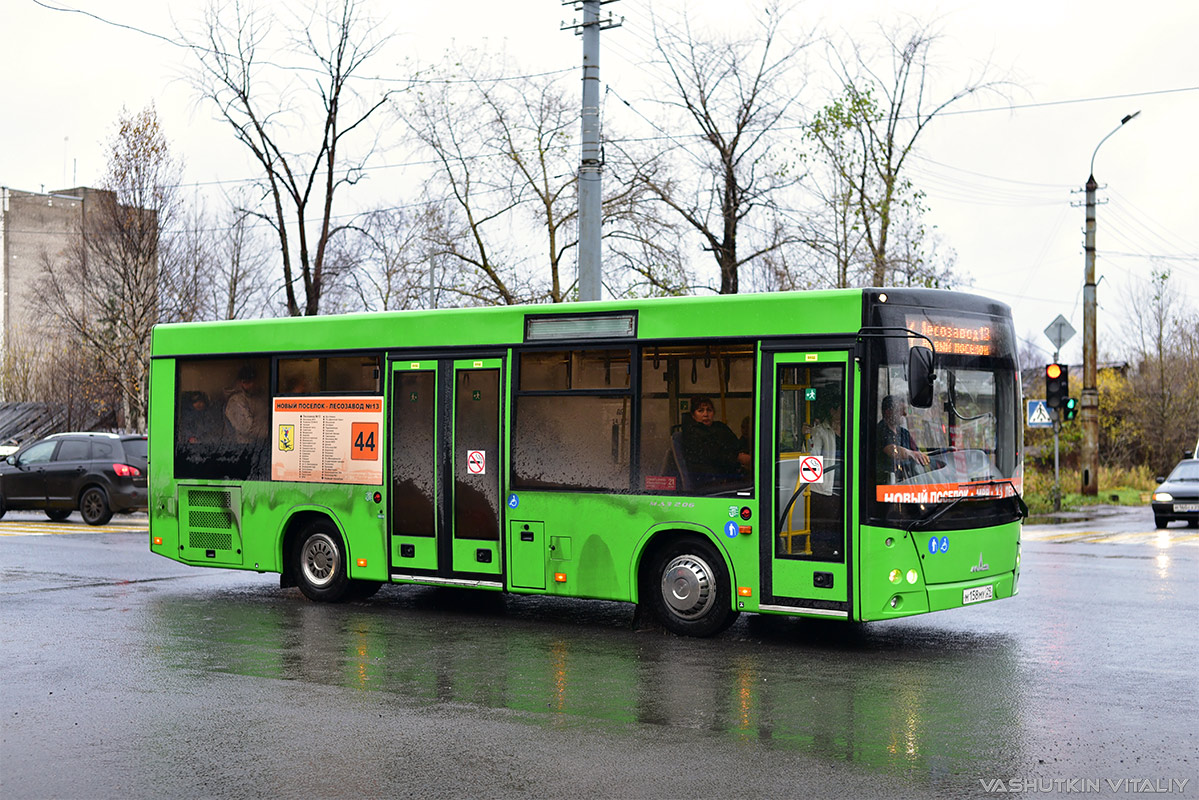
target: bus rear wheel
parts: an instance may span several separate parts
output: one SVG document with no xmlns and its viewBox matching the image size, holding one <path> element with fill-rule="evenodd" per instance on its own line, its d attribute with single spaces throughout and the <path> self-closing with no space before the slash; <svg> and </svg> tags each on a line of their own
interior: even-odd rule
<svg viewBox="0 0 1199 800">
<path fill-rule="evenodd" d="M 676 634 L 703 637 L 714 635 L 725 629 L 734 622 L 739 614 L 731 608 L 731 581 L 723 558 L 707 541 L 698 537 L 688 536 L 673 540 L 654 554 L 645 575 L 642 594 L 652 614 L 664 628 Z"/>
<path fill-rule="evenodd" d="M 350 584 L 347 570 L 345 548 L 335 527 L 329 521 L 317 521 L 308 525 L 299 536 L 295 559 L 295 573 L 299 589 L 310 600 L 324 602 L 338 602 L 348 599 Z"/>
</svg>

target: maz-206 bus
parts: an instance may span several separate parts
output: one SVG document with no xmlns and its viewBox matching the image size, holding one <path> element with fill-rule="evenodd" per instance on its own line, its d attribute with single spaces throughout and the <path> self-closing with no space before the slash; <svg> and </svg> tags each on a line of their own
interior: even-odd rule
<svg viewBox="0 0 1199 800">
<path fill-rule="evenodd" d="M 158 326 L 153 334 L 150 398 L 151 551 L 186 564 L 274 572 L 313 601 L 366 599 L 385 582 L 635 602 L 673 633 L 705 636 L 727 628 L 740 611 L 866 621 L 912 615 L 1013 596 L 1018 590 L 1023 519 L 1021 389 L 1010 308 L 978 296 L 927 290 L 874 289 L 386 313 Z"/>
</svg>

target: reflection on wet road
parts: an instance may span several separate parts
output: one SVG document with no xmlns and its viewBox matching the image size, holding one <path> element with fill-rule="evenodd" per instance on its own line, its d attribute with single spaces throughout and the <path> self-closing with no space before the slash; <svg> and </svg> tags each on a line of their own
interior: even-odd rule
<svg viewBox="0 0 1199 800">
<path fill-rule="evenodd" d="M 1193 723 L 1199 643 L 1178 623 L 1199 617 L 1199 550 L 1191 546 L 1026 540 L 1020 594 L 1013 600 L 901 621 L 860 626 L 748 615 L 715 640 L 682 639 L 635 626 L 631 605 L 386 586 L 373 601 L 332 607 L 310 603 L 271 576 L 187 568 L 149 555 L 139 534 L 7 538 L 0 540 L 0 662 L 5 678 L 0 715 L 4 721 L 0 792 L 5 796 L 254 796 L 287 786 L 283 794 L 347 795 L 744 796 L 981 796 L 995 780 L 1187 779 L 1196 776 L 1199 733 Z"/>
</svg>

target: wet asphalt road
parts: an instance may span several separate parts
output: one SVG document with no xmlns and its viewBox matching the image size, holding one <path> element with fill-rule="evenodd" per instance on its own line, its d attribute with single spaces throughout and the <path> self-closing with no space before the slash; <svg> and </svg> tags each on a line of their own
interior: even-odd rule
<svg viewBox="0 0 1199 800">
<path fill-rule="evenodd" d="M 1199 535 L 1177 525 L 1162 533 L 1134 509 L 1063 526 L 1026 528 L 1020 595 L 1010 600 L 903 621 L 862 626 L 747 616 L 715 640 L 691 640 L 633 627 L 633 608 L 623 604 L 491 596 L 438 589 L 386 586 L 373 601 L 341 606 L 313 605 L 269 575 L 188 568 L 149 554 L 144 534 L 67 525 L 52 535 L 16 535 L 21 516 L 8 515 L 0 529 L 0 798 L 255 797 L 995 797 L 988 789 L 1035 786 L 1033 794 L 1087 792 L 1093 780 L 1108 797 L 1144 794 L 1146 784 L 1199 798 Z"/>
</svg>

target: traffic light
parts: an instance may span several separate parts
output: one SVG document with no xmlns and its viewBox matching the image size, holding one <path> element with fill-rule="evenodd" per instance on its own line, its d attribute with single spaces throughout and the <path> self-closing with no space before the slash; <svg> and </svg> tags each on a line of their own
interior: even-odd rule
<svg viewBox="0 0 1199 800">
<path fill-rule="evenodd" d="M 1064 418 L 1065 421 L 1073 420 L 1076 416 L 1078 412 L 1079 401 L 1075 398 L 1069 397 L 1065 399 L 1063 404 Z"/>
<path fill-rule="evenodd" d="M 1063 406 L 1069 395 L 1068 380 L 1068 365 L 1052 363 L 1045 366 L 1046 390 L 1046 402 L 1049 407 L 1056 409 Z"/>
</svg>

